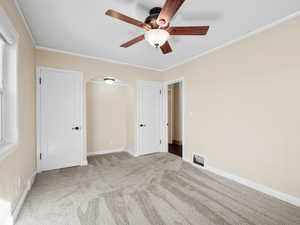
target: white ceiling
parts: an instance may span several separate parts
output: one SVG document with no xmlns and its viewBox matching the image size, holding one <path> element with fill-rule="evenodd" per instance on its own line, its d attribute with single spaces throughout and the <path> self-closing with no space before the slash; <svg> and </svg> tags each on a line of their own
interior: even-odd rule
<svg viewBox="0 0 300 225">
<path fill-rule="evenodd" d="M 181 36 L 171 37 L 170 42 L 174 52 L 165 56 L 159 50 L 152 47 L 145 41 L 126 49 L 118 47 L 123 43 L 143 33 L 142 29 L 122 22 L 105 15 L 106 9 L 113 9 L 121 12 L 129 16 L 143 21 L 147 15 L 147 10 L 153 7 L 163 5 L 164 0 L 63 0 L 56 1 L 49 0 L 18 0 L 19 5 L 23 12 L 35 39 L 37 46 L 55 49 L 114 61 L 159 70 L 166 69 L 238 38 L 292 14 L 300 10 L 300 0 L 228 0 L 224 1 L 216 0 L 186 0 L 171 25 L 210 25 L 211 29 L 206 37 L 192 36 Z"/>
</svg>

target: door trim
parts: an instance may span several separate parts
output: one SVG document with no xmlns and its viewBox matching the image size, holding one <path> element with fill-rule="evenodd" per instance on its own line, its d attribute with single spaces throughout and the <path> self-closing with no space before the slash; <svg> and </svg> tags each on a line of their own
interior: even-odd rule
<svg viewBox="0 0 300 225">
<path fill-rule="evenodd" d="M 148 83 L 161 84 L 162 97 L 161 104 L 161 117 L 160 121 L 161 127 L 160 131 L 161 133 L 161 137 L 162 143 L 160 148 L 160 152 L 163 152 L 164 150 L 163 146 L 164 140 L 164 125 L 163 127 L 164 121 L 163 115 L 164 113 L 164 87 L 163 82 L 157 81 L 138 80 L 136 82 L 136 107 L 137 111 L 136 122 L 135 130 L 136 128 L 136 147 L 135 156 L 139 156 L 143 154 L 141 153 L 140 148 L 140 141 L 139 124 L 141 111 L 140 110 L 140 89 L 139 85 L 144 83 Z"/>
<path fill-rule="evenodd" d="M 182 147 L 182 159 L 184 159 L 186 158 L 185 153 L 185 86 L 184 77 L 173 80 L 166 81 L 164 82 L 163 95 L 163 143 L 163 152 L 168 152 L 168 125 L 167 127 L 168 119 L 168 87 L 169 85 L 177 83 L 181 83 L 182 85 L 182 91 L 181 95 L 182 101 Z"/>
<path fill-rule="evenodd" d="M 47 70 L 59 72 L 72 72 L 80 74 L 81 78 L 81 85 L 83 92 L 82 94 L 81 92 L 81 106 L 83 110 L 81 119 L 82 121 L 82 133 L 83 131 L 82 140 L 81 144 L 82 142 L 81 166 L 87 165 L 87 151 L 86 142 L 87 144 L 86 135 L 86 95 L 85 97 L 86 89 L 84 80 L 84 76 L 83 72 L 71 70 L 66 70 L 47 67 L 39 66 L 37 66 L 36 69 L 36 130 L 37 134 L 36 139 L 36 160 L 37 172 L 42 172 L 40 163 L 41 143 L 41 96 L 40 79 L 40 75 L 42 70 Z"/>
</svg>

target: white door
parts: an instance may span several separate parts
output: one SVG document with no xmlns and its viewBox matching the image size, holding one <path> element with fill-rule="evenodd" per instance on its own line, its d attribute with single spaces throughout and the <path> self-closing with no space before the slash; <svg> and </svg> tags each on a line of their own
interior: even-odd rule
<svg viewBox="0 0 300 225">
<path fill-rule="evenodd" d="M 138 154 L 147 154 L 162 151 L 162 118 L 163 113 L 162 106 L 162 83 L 158 82 L 144 81 L 138 81 L 138 129 Z"/>
<path fill-rule="evenodd" d="M 82 165 L 84 156 L 83 135 L 83 102 L 83 76 L 80 72 L 56 70 L 54 69 L 40 69 L 40 100 L 40 152 L 41 154 L 39 166 L 41 171 L 61 168 Z"/>
</svg>

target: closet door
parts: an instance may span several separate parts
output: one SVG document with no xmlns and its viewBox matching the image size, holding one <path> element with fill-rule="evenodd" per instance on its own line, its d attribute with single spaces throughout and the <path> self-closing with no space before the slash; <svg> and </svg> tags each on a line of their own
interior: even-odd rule
<svg viewBox="0 0 300 225">
<path fill-rule="evenodd" d="M 162 127 L 163 129 L 162 120 L 163 111 L 162 108 L 162 83 L 158 82 L 144 81 L 139 81 L 138 84 L 138 146 L 138 154 L 147 154 L 162 151 Z"/>
<path fill-rule="evenodd" d="M 83 77 L 80 72 L 56 70 L 54 69 L 41 69 L 40 72 L 40 134 L 41 140 L 40 147 L 40 170 L 49 170 L 61 168 L 81 165 L 83 160 L 83 153 L 84 149 L 83 144 L 84 136 L 82 127 L 83 123 L 83 105 L 82 101 L 83 91 Z"/>
</svg>

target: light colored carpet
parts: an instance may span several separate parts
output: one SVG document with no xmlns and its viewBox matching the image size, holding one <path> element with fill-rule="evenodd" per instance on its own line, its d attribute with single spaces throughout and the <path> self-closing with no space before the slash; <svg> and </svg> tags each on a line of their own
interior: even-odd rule
<svg viewBox="0 0 300 225">
<path fill-rule="evenodd" d="M 135 158 L 131 157 L 126 153 L 117 153 L 89 158 L 89 167 L 76 167 L 46 172 L 39 174 L 20 214 L 17 225 L 186 225 L 300 225 L 300 209 L 296 207 L 215 175 L 204 170 L 196 168 L 177 157 L 168 153 L 161 153 Z"/>
</svg>

